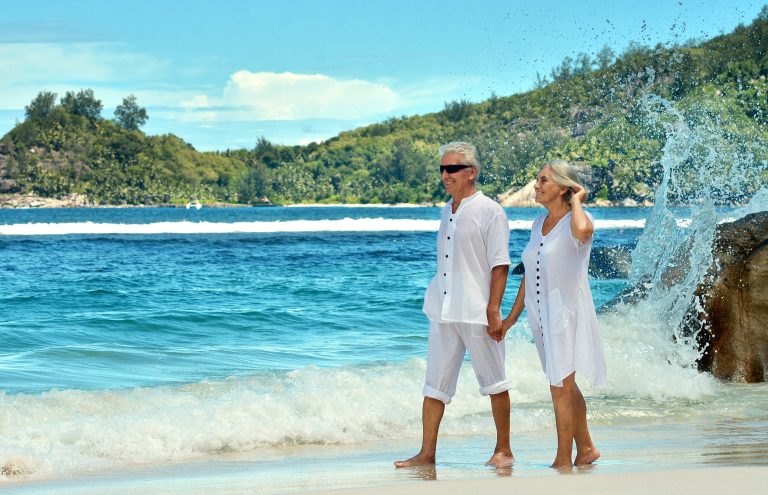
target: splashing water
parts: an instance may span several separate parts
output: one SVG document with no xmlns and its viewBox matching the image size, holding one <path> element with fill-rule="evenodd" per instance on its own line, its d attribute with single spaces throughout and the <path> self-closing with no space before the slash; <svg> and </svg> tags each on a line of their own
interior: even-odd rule
<svg viewBox="0 0 768 495">
<path fill-rule="evenodd" d="M 646 294 L 645 298 L 633 308 L 627 308 L 635 318 L 642 320 L 651 319 L 648 325 L 668 339 L 670 330 L 675 345 L 667 351 L 666 359 L 683 367 L 694 367 L 701 353 L 696 343 L 697 331 L 684 330 L 683 322 L 695 299 L 695 292 L 713 263 L 713 244 L 718 223 L 733 219 L 733 213 L 727 214 L 722 207 L 752 199 L 747 206 L 736 212 L 738 217 L 765 207 L 766 189 L 760 188 L 761 174 L 766 165 L 755 158 L 756 148 L 763 145 L 734 137 L 725 130 L 719 109 L 708 102 L 694 108 L 681 109 L 679 105 L 654 95 L 648 95 L 640 102 L 649 127 L 663 132 L 665 141 L 660 162 L 664 173 L 655 195 L 655 205 L 633 253 L 629 279 L 631 287 L 640 287 Z"/>
</svg>

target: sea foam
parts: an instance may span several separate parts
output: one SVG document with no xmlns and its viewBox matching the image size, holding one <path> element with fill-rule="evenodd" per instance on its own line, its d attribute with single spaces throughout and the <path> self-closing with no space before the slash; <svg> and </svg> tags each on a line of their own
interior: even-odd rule
<svg viewBox="0 0 768 495">
<path fill-rule="evenodd" d="M 258 453 L 261 449 L 291 445 L 346 444 L 385 439 L 418 439 L 421 429 L 421 390 L 425 369 L 424 358 L 395 363 L 325 368 L 310 366 L 287 372 L 266 372 L 220 380 L 186 384 L 116 390 L 54 390 L 38 394 L 0 394 L 0 466 L 10 475 L 38 478 L 107 469 L 125 465 L 177 461 L 225 453 Z M 685 415 L 698 413 L 688 404 L 717 394 L 721 386 L 709 375 L 698 373 L 695 369 L 670 363 L 666 356 L 676 345 L 657 332 L 648 332 L 648 325 L 657 325 L 634 314 L 601 315 L 611 376 L 607 389 L 595 390 L 583 383 L 594 424 L 652 416 L 665 417 L 678 407 Z M 553 421 L 548 387 L 525 321 L 519 322 L 507 339 L 507 370 L 511 380 L 513 434 L 552 429 Z M 457 396 L 448 408 L 441 431 L 446 435 L 482 435 L 492 437 L 494 432 L 488 399 L 481 396 L 469 362 L 465 362 L 460 375 Z"/>
</svg>

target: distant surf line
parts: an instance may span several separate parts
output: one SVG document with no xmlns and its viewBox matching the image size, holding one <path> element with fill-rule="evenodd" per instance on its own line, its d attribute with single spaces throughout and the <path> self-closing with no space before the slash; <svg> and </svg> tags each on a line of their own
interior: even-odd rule
<svg viewBox="0 0 768 495">
<path fill-rule="evenodd" d="M 149 235 L 172 234 L 227 234 L 250 233 L 294 233 L 317 232 L 436 232 L 439 227 L 439 220 L 408 219 L 361 218 L 357 219 L 345 218 L 336 220 L 307 220 L 236 222 L 160 222 L 144 224 L 99 223 L 89 222 L 61 223 L 35 223 L 0 225 L 0 235 L 5 236 L 78 235 Z M 642 229 L 645 225 L 645 220 L 596 220 L 596 229 Z M 514 220 L 509 222 L 510 230 L 530 230 L 532 222 L 527 220 Z"/>
</svg>

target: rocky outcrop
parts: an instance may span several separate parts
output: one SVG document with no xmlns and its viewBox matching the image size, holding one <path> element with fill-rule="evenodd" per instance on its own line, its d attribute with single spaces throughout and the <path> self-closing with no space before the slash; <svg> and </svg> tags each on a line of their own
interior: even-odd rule
<svg viewBox="0 0 768 495">
<path fill-rule="evenodd" d="M 77 194 L 73 194 L 60 199 L 54 198 L 47 198 L 29 195 L 0 195 L 0 208 L 50 208 L 73 207 L 79 207 L 88 206 L 87 196 Z"/>
<path fill-rule="evenodd" d="M 504 193 L 498 196 L 497 200 L 502 207 L 533 207 L 538 206 L 534 199 L 535 197 L 534 186 L 537 181 L 533 180 L 528 183 L 522 188 L 516 191 L 511 189 Z"/>
<path fill-rule="evenodd" d="M 701 307 L 698 316 L 704 327 L 699 334 L 700 342 L 705 349 L 698 366 L 702 370 L 712 372 L 714 376 L 724 380 L 750 383 L 765 381 L 768 377 L 768 211 L 748 215 L 738 221 L 719 225 L 713 252 L 716 262 L 710 281 L 701 285 L 698 290 Z"/>
</svg>

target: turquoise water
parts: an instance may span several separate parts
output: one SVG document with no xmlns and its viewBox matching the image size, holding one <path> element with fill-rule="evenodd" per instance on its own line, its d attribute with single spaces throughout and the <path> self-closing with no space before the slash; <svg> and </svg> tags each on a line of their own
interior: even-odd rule
<svg viewBox="0 0 768 495">
<path fill-rule="evenodd" d="M 0 461 L 4 480 L 56 479 L 138 465 L 155 467 L 229 455 L 253 456 L 325 445 L 353 449 L 373 442 L 418 443 L 428 321 L 421 312 L 423 292 L 433 273 L 438 208 L 301 207 L 293 208 L 0 210 L 0 334 L 4 343 L 0 351 Z M 766 389 L 722 385 L 687 362 L 671 361 L 669 355 L 679 353 L 670 322 L 660 321 L 647 309 L 622 308 L 601 315 L 610 377 L 606 390 L 586 390 L 596 431 L 629 431 L 659 422 L 713 424 L 722 420 L 751 425 L 741 444 L 767 450 L 765 407 L 751 407 Z M 548 390 L 524 320 L 509 334 L 507 368 L 513 383 L 513 435 L 536 440 L 553 429 Z M 487 399 L 480 397 L 469 365 L 463 367 L 456 399 L 449 408 L 442 433 L 469 452 L 494 434 Z M 632 246 L 639 240 L 649 209 L 592 209 L 597 222 L 595 246 Z M 530 222 L 541 210 L 509 209 L 511 259 L 516 263 L 528 238 Z M 598 307 L 627 287 L 626 279 L 590 280 Z M 505 298 L 505 311 L 511 306 L 520 278 L 512 275 Z"/>
<path fill-rule="evenodd" d="M 205 209 L 197 212 L 180 209 L 0 210 L 0 233 L 3 223 L 33 235 L 0 236 L 3 260 L 0 310 L 4 340 L 0 388 L 7 393 L 38 393 L 53 389 L 107 389 L 195 382 L 263 372 L 283 372 L 313 365 L 324 367 L 394 363 L 423 356 L 426 336 L 421 308 L 423 292 L 434 270 L 435 233 L 429 230 L 439 217 L 438 208 L 324 208 Z M 135 225 L 192 222 L 197 225 L 274 224 L 298 220 L 327 221 L 327 231 L 233 232 L 222 234 L 120 234 Z M 111 224 L 117 233 L 98 235 L 49 235 L 59 224 Z M 606 229 L 598 244 L 625 244 L 635 242 L 639 229 Z M 598 212 L 606 221 L 643 219 L 642 209 Z M 512 230 L 510 251 L 517 262 L 528 235 L 527 229 Z M 620 281 L 596 282 L 596 298 L 609 299 L 624 285 Z M 380 230 L 370 232 L 339 231 L 347 219 L 360 219 Z M 424 220 L 426 231 L 381 230 L 398 227 L 398 220 Z M 532 210 L 509 211 L 512 220 L 532 219 Z"/>
</svg>

